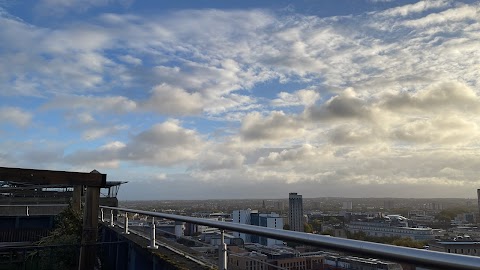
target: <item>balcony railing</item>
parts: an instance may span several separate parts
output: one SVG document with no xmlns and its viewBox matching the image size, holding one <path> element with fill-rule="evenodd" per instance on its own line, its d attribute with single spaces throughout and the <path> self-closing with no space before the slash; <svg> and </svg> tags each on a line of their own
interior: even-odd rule
<svg viewBox="0 0 480 270">
<path fill-rule="evenodd" d="M 212 227 L 227 230 L 251 234 L 288 241 L 340 251 L 368 256 L 375 258 L 379 258 L 421 266 L 439 269 L 480 269 L 480 257 L 438 252 L 426 250 L 395 246 L 349 239 L 338 238 L 329 236 L 313 234 L 284 230 L 275 229 L 257 226 L 218 221 L 192 217 L 169 214 L 132 209 L 101 206 L 101 217 L 103 220 L 105 211 L 110 209 L 110 225 L 113 225 L 114 216 L 114 211 L 144 215 L 156 218 L 161 218 Z M 152 226 L 153 230 L 151 234 L 151 243 L 150 247 L 155 247 L 155 226 Z M 221 258 L 220 269 L 226 269 L 226 258 Z M 128 234 L 128 218 L 125 223 L 124 229 Z M 226 255 L 226 251 L 222 249 L 222 253 Z"/>
<path fill-rule="evenodd" d="M 62 211 L 62 210 L 68 206 L 68 204 L 2 204 L 0 207 L 0 215 L 7 216 L 13 215 L 15 216 L 25 214 L 25 216 L 36 215 L 55 215 Z"/>
</svg>

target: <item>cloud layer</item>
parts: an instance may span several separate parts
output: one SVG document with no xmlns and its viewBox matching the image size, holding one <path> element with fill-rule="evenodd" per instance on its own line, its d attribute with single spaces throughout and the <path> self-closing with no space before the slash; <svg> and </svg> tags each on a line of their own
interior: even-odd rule
<svg viewBox="0 0 480 270">
<path fill-rule="evenodd" d="M 321 185 L 330 190 L 338 188 L 348 194 L 350 188 L 370 187 L 372 196 L 393 186 L 404 191 L 417 187 L 440 186 L 438 193 L 447 196 L 448 186 L 464 190 L 477 186 L 479 119 L 480 22 L 479 4 L 448 1 L 421 1 L 411 4 L 349 16 L 322 17 L 262 9 L 236 10 L 211 9 L 163 11 L 161 17 L 134 13 L 101 13 L 66 23 L 33 24 L 9 14 L 5 9 L 0 14 L 0 56 L 0 122 L 0 162 L 14 166 L 36 165 L 66 169 L 100 168 L 114 175 L 129 171 L 141 173 L 145 179 L 192 181 L 244 188 L 249 185 L 276 183 L 279 189 L 275 196 L 282 196 L 293 189 Z M 100 7 L 107 8 L 112 5 L 127 7 L 132 4 L 120 1 L 79 2 L 75 1 L 41 1 L 34 11 L 44 15 L 53 5 L 51 16 L 62 18 L 69 13 L 83 14 Z M 311 191 L 307 196 L 328 195 Z M 25 136 L 22 130 L 37 131 Z"/>
</svg>

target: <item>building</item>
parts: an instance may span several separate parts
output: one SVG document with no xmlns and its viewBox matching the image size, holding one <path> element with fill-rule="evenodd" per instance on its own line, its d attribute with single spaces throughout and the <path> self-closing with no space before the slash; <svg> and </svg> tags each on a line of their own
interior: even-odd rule
<svg viewBox="0 0 480 270">
<path fill-rule="evenodd" d="M 443 204 L 435 202 L 429 202 L 424 205 L 425 209 L 434 210 L 437 212 L 443 210 Z"/>
<path fill-rule="evenodd" d="M 477 198 L 478 202 L 479 216 L 480 217 L 480 189 L 477 189 Z M 480 219 L 479 217 L 477 221 L 479 223 L 480 223 Z"/>
<path fill-rule="evenodd" d="M 472 256 L 480 256 L 480 241 L 441 241 L 439 242 L 434 242 L 429 244 L 429 250 L 450 253 L 460 254 Z"/>
<path fill-rule="evenodd" d="M 395 204 L 393 200 L 385 200 L 384 203 L 384 209 L 393 209 L 395 208 Z"/>
<path fill-rule="evenodd" d="M 268 267 L 263 269 L 270 270 L 282 269 L 291 270 L 318 270 L 322 269 L 323 264 L 323 260 L 325 256 L 325 252 L 316 252 L 300 253 L 298 250 L 284 246 L 282 247 L 277 246 L 275 247 L 266 247 L 261 245 L 255 244 L 245 245 L 246 249 L 251 252 L 255 252 L 259 254 L 263 254 L 267 256 Z"/>
<path fill-rule="evenodd" d="M 283 230 L 283 218 L 275 213 L 265 214 L 261 214 L 256 210 L 246 209 L 248 210 L 233 210 L 233 222 L 236 223 L 252 225 Z M 283 241 L 264 237 L 242 233 L 234 232 L 234 236 L 243 239 L 245 243 L 258 243 L 269 247 L 277 245 L 283 245 Z"/>
<path fill-rule="evenodd" d="M 245 253 L 230 253 L 228 257 L 228 268 L 234 270 L 241 270 L 245 269 L 254 270 L 264 270 L 268 269 L 266 264 L 267 262 L 267 256 L 263 254 L 255 252 L 247 252 Z"/>
<path fill-rule="evenodd" d="M 371 220 L 357 221 L 350 222 L 347 227 L 349 232 L 353 233 L 362 232 L 366 233 L 368 236 L 379 237 L 393 237 L 410 238 L 413 240 L 419 241 L 430 240 L 434 239 L 433 229 L 429 228 L 422 228 L 410 227 L 408 221 L 405 217 L 398 215 L 388 215 L 388 216 Z"/>
<path fill-rule="evenodd" d="M 272 264 L 282 269 L 291 270 L 318 270 L 322 269 L 324 256 L 308 256 L 306 257 L 295 257 L 269 261 Z M 268 269 L 276 269 L 278 268 L 271 267 Z"/>
<path fill-rule="evenodd" d="M 400 264 L 386 261 L 381 261 L 377 259 L 369 259 L 350 256 L 345 257 L 335 256 L 326 256 L 324 260 L 323 267 L 324 270 L 354 269 L 382 270 L 401 270 L 404 268 Z"/>
<path fill-rule="evenodd" d="M 297 193 L 289 193 L 289 220 L 290 230 L 302 232 L 304 231 L 303 216 L 303 202 L 302 195 L 298 195 Z"/>
<path fill-rule="evenodd" d="M 353 202 L 351 201 L 347 201 L 349 202 L 343 202 L 342 209 L 345 210 L 352 210 L 353 208 Z"/>
<path fill-rule="evenodd" d="M 247 209 L 245 210 L 234 210 L 232 216 L 232 221 L 233 223 L 246 224 L 250 224 L 251 226 L 251 215 L 252 211 L 251 209 Z M 243 239 L 245 243 L 250 243 L 251 241 L 251 236 L 248 234 L 236 232 L 233 232 L 234 236 Z M 259 212 L 255 210 L 254 212 Z"/>
<path fill-rule="evenodd" d="M 275 213 L 267 214 L 251 213 L 250 224 L 253 225 L 271 228 L 278 229 L 283 229 L 283 219 L 279 215 Z M 269 246 L 269 247 L 277 245 L 283 245 L 283 241 L 269 238 L 253 235 L 252 234 L 250 239 L 252 243 L 259 243 L 262 245 Z"/>
</svg>

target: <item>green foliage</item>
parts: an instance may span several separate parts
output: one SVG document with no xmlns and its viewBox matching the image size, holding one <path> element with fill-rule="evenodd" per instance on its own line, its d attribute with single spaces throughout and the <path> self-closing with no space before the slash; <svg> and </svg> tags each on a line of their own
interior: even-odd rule
<svg viewBox="0 0 480 270">
<path fill-rule="evenodd" d="M 401 238 L 393 241 L 392 244 L 397 246 L 401 246 L 415 248 L 422 248 L 424 247 L 426 243 L 418 241 L 413 240 L 410 238 Z"/>
<path fill-rule="evenodd" d="M 320 232 L 321 230 L 322 223 L 319 219 L 315 219 L 309 224 L 311 225 L 314 232 L 317 231 L 315 232 Z"/>
<path fill-rule="evenodd" d="M 304 232 L 308 233 L 312 233 L 313 231 L 312 226 L 310 224 L 306 223 L 304 223 Z"/>
<path fill-rule="evenodd" d="M 70 205 L 56 217 L 55 228 L 48 236 L 40 240 L 39 245 L 75 244 L 80 244 L 81 240 L 82 232 L 82 221 L 83 223 L 81 212 L 74 210 L 73 207 Z"/>
<path fill-rule="evenodd" d="M 453 219 L 459 214 L 470 212 L 468 211 L 470 210 L 464 207 L 454 207 L 456 208 L 451 208 L 443 210 L 436 215 L 435 218 L 440 221 L 445 222 L 449 222 Z"/>
<path fill-rule="evenodd" d="M 80 212 L 73 209 L 71 205 L 70 205 L 56 217 L 55 228 L 48 236 L 41 239 L 37 244 L 40 246 L 53 246 L 53 247 L 42 249 L 32 256 L 39 260 L 39 269 L 76 269 L 78 262 L 79 245 L 81 244 L 82 230 L 82 216 Z"/>
</svg>

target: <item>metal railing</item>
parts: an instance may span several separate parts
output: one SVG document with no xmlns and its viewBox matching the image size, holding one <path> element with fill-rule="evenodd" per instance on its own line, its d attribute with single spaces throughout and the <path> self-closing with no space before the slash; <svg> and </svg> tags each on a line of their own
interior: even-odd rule
<svg viewBox="0 0 480 270">
<path fill-rule="evenodd" d="M 60 212 L 60 209 L 55 209 L 58 208 L 65 208 L 69 205 L 67 204 L 7 204 L 3 205 L 0 205 L 0 209 L 3 208 L 8 208 L 12 212 L 17 212 L 12 210 L 18 208 L 24 208 L 24 211 L 21 211 L 26 215 L 24 216 L 29 216 L 31 215 L 30 210 L 35 209 L 46 208 L 50 210 L 51 211 L 46 211 L 49 213 L 35 213 L 35 215 L 46 215 L 59 214 L 56 212 Z M 18 213 L 13 213 L 14 215 L 18 215 Z M 51 209 L 54 209 L 58 211 L 54 211 Z"/>
<path fill-rule="evenodd" d="M 379 258 L 391 260 L 397 262 L 403 262 L 438 269 L 480 269 L 480 257 L 469 256 L 418 249 L 395 246 L 356 240 L 339 238 L 328 236 L 268 228 L 264 227 L 211 220 L 199 218 L 169 214 L 132 209 L 100 206 L 103 220 L 103 209 L 109 209 L 111 214 L 110 221 L 113 227 L 113 211 L 138 214 L 153 217 L 185 222 L 213 227 L 223 230 L 228 230 L 256 235 L 320 247 Z M 219 258 L 223 263 L 227 258 Z M 151 235 L 156 235 L 153 230 Z M 220 269 L 224 269 L 222 264 Z"/>
</svg>

